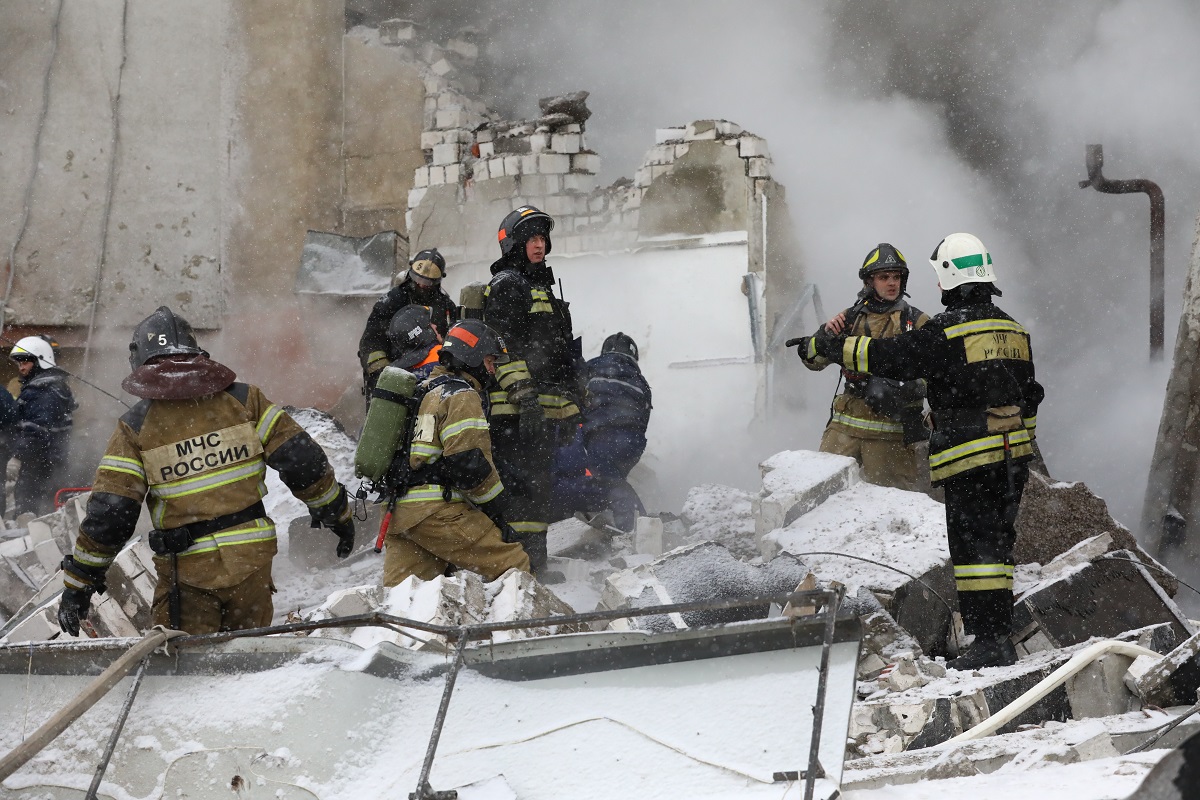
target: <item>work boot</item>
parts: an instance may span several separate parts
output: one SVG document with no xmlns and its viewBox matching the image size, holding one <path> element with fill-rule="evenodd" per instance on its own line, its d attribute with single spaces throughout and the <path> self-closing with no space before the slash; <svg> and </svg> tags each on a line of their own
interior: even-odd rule
<svg viewBox="0 0 1200 800">
<path fill-rule="evenodd" d="M 960 656 L 947 662 L 946 668 L 964 671 L 970 671 L 988 667 L 1007 666 L 1016 663 L 1018 657 L 1014 647 L 1007 635 L 998 636 L 977 636 L 973 644 Z"/>
</svg>

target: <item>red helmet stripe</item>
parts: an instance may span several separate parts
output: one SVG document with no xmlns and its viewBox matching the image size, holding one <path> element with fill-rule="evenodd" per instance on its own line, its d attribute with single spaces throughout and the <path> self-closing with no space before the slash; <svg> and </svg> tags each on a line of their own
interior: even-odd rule
<svg viewBox="0 0 1200 800">
<path fill-rule="evenodd" d="M 448 336 L 462 341 L 473 348 L 479 341 L 478 337 L 466 329 L 459 327 L 453 327 L 448 332 Z"/>
</svg>

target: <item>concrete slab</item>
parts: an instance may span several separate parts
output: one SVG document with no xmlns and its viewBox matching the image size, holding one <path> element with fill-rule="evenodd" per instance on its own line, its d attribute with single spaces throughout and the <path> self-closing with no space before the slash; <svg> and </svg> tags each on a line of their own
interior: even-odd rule
<svg viewBox="0 0 1200 800">
<path fill-rule="evenodd" d="M 779 452 L 759 465 L 763 486 L 756 502 L 756 533 L 761 536 L 775 529 L 785 527 L 838 492 L 851 487 L 861 480 L 857 465 L 853 458 L 805 450 Z M 764 550 L 764 555 L 769 557 L 774 554 Z"/>
<path fill-rule="evenodd" d="M 1157 662 L 1145 669 L 1133 681 L 1133 690 L 1145 703 L 1162 707 L 1174 705 L 1189 705 L 1198 702 L 1197 691 L 1200 687 L 1200 632 L 1189 638 Z"/>
</svg>

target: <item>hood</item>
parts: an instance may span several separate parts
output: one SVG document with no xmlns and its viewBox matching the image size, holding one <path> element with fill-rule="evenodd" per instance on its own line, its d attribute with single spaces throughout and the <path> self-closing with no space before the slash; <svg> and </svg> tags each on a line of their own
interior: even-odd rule
<svg viewBox="0 0 1200 800">
<path fill-rule="evenodd" d="M 493 263 L 490 268 L 491 274 L 495 275 L 506 269 L 512 269 L 525 277 L 532 283 L 543 286 L 553 286 L 555 279 L 552 268 L 544 261 L 539 264 L 531 264 L 523 253 L 518 254 L 514 251 L 507 256 L 502 257 Z"/>
</svg>

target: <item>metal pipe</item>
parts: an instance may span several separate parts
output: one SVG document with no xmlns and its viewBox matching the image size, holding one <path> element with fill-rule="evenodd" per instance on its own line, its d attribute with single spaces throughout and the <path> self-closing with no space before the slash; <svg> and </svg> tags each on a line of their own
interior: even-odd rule
<svg viewBox="0 0 1200 800">
<path fill-rule="evenodd" d="M 102 758 L 98 765 L 92 781 L 85 796 L 85 800 L 96 800 L 100 784 L 110 761 L 145 673 L 150 658 L 149 654 L 142 660 L 134 679 L 131 688 L 121 709 Z"/>
<path fill-rule="evenodd" d="M 436 791 L 430 787 L 429 778 L 457 677 L 464 663 L 464 651 L 470 638 L 464 630 L 455 649 L 454 660 L 448 673 L 423 764 L 416 791 L 409 794 L 409 800 L 455 800 L 458 796 L 456 790 Z"/>
<path fill-rule="evenodd" d="M 833 642 L 837 612 L 841 604 L 844 588 L 840 586 L 826 593 L 825 607 L 826 623 L 819 669 L 817 695 L 813 711 L 814 717 L 811 731 L 809 761 L 805 776 L 804 800 L 813 800 L 816 779 L 826 777 L 822 766 L 819 761 L 820 742 L 827 691 L 827 682 L 831 647 Z"/>
<path fill-rule="evenodd" d="M 1146 193 L 1150 200 L 1151 211 L 1150 222 L 1150 354 L 1152 362 L 1163 358 L 1165 309 L 1164 302 L 1164 285 L 1165 199 L 1161 188 L 1155 183 L 1146 179 L 1110 180 L 1102 175 L 1103 159 L 1102 144 L 1089 144 L 1086 148 L 1086 165 L 1089 179 L 1079 182 L 1079 188 L 1094 187 L 1098 192 L 1115 194 L 1130 193 Z"/>
</svg>

